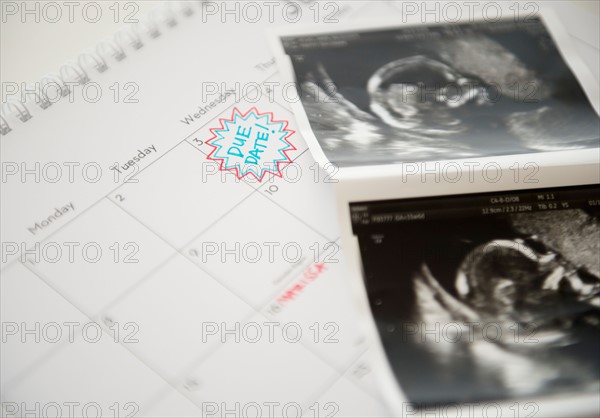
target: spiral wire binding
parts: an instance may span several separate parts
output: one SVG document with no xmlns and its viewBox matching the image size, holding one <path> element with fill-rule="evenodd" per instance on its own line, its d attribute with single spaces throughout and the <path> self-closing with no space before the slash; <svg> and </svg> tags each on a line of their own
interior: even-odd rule
<svg viewBox="0 0 600 418">
<path fill-rule="evenodd" d="M 33 118 L 29 109 L 35 105 L 44 110 L 50 107 L 53 103 L 44 92 L 46 86 L 52 85 L 56 87 L 60 97 L 64 97 L 70 94 L 69 82 L 81 85 L 88 83 L 91 79 L 89 74 L 95 72 L 102 73 L 110 69 L 106 59 L 113 59 L 116 63 L 124 60 L 127 56 L 126 48 L 138 50 L 144 47 L 143 37 L 148 36 L 151 40 L 161 36 L 161 25 L 171 29 L 179 23 L 178 18 L 191 16 L 196 12 L 189 1 L 170 1 L 150 11 L 144 20 L 134 24 L 131 28 L 121 29 L 114 35 L 112 40 L 103 40 L 98 43 L 95 48 L 83 51 L 75 60 L 71 60 L 62 65 L 58 73 L 51 73 L 45 76 L 37 85 L 41 88 L 26 90 L 36 96 L 32 104 L 28 93 L 24 101 L 9 99 L 3 104 L 0 110 L 0 136 L 5 136 L 13 130 L 7 120 L 12 117 L 18 119 L 22 122 L 26 122 Z M 196 4 L 203 4 L 199 0 Z"/>
</svg>

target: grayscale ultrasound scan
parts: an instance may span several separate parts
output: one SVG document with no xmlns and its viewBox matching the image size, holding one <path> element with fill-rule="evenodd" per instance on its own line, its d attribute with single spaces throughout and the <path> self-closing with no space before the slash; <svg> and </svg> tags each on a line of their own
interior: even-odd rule
<svg viewBox="0 0 600 418">
<path fill-rule="evenodd" d="M 364 278 L 370 305 L 388 360 L 401 387 L 411 402 L 424 406 L 491 400 L 520 399 L 560 393 L 598 393 L 600 386 L 600 185 L 537 190 L 357 203 L 350 205 L 354 234 L 359 242 Z"/>
<path fill-rule="evenodd" d="M 285 52 L 291 57 L 302 105 L 313 132 L 328 160 L 340 166 L 375 165 L 401 162 L 517 154 L 599 147 L 600 138 L 599 119 L 576 78 L 561 56 L 558 48 L 540 19 L 530 19 L 522 22 L 505 21 L 450 25 L 410 27 L 386 30 L 376 30 L 282 37 Z"/>
</svg>

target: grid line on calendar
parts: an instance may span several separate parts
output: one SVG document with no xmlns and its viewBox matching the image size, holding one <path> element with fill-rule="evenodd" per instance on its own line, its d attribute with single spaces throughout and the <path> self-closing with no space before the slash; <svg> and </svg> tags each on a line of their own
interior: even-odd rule
<svg viewBox="0 0 600 418">
<path fill-rule="evenodd" d="M 242 297 L 236 292 L 228 287 L 219 280 L 212 277 L 211 273 L 202 268 L 202 267 L 189 258 L 184 249 L 188 247 L 191 243 L 197 239 L 202 233 L 199 234 L 181 247 L 179 249 L 171 244 L 156 231 L 148 226 L 123 207 L 113 200 L 109 198 L 106 198 L 109 200 L 128 215 L 146 228 L 170 246 L 172 249 L 178 253 L 190 263 L 218 282 L 222 286 L 254 310 L 256 314 L 262 314 L 260 309 L 265 308 L 256 309 L 252 304 Z M 247 199 L 258 190 L 253 190 L 250 194 L 227 211 L 223 216 L 230 212 L 243 203 Z M 289 279 L 279 287 L 282 287 L 294 279 L 294 276 L 290 275 Z M 265 300 L 270 301 L 273 296 L 270 296 Z M 211 226 L 218 222 L 217 219 Z M 270 199 L 269 202 L 274 203 Z M 309 265 L 310 261 L 306 263 Z M 276 292 L 275 289 L 273 295 Z"/>
</svg>

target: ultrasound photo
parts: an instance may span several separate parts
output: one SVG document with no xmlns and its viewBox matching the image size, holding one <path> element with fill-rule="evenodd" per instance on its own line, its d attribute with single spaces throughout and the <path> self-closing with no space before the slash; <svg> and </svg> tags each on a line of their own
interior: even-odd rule
<svg viewBox="0 0 600 418">
<path fill-rule="evenodd" d="M 353 230 L 359 241 L 365 281 L 372 313 L 387 357 L 400 386 L 410 401 L 423 407 L 456 403 L 532 398 L 545 395 L 577 393 L 599 394 L 600 386 L 600 204 L 600 185 L 539 190 L 351 204 Z"/>
<path fill-rule="evenodd" d="M 408 27 L 389 30 L 377 30 L 281 37 L 284 50 L 291 58 L 302 104 L 313 133 L 327 158 L 339 166 L 372 165 L 435 159 L 449 159 L 599 147 L 600 141 L 599 119 L 574 75 L 566 64 L 541 20 L 532 19 L 525 22 L 506 21 L 435 26 Z"/>
</svg>

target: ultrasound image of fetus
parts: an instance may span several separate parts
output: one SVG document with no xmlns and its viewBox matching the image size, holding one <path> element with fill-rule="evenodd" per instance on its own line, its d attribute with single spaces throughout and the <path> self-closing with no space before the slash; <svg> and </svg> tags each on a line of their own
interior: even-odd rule
<svg viewBox="0 0 600 418">
<path fill-rule="evenodd" d="M 458 37 L 438 38 L 408 45 L 370 45 L 374 51 L 365 51 L 369 58 L 358 59 L 355 70 L 334 51 L 296 64 L 302 102 L 315 135 L 328 158 L 340 165 L 372 164 L 418 160 L 455 158 L 597 147 L 600 143 L 600 129 L 599 120 L 578 83 L 555 50 L 551 60 L 542 54 L 538 61 L 525 59 L 528 49 L 519 44 L 519 37 L 494 39 L 484 34 L 470 34 Z M 369 72 L 363 60 L 369 59 L 380 64 Z M 544 43 L 529 45 L 529 48 L 552 49 L 556 47 Z M 529 37 L 520 41 L 526 45 Z M 396 50 L 397 59 L 391 58 Z"/>
</svg>

